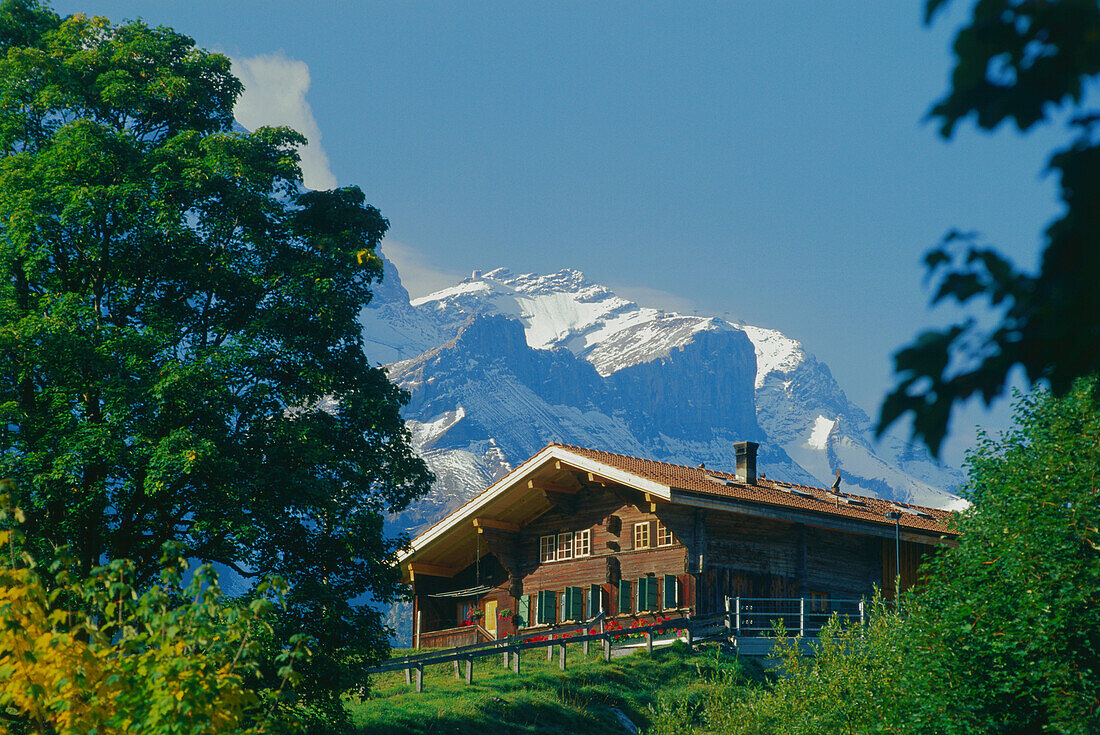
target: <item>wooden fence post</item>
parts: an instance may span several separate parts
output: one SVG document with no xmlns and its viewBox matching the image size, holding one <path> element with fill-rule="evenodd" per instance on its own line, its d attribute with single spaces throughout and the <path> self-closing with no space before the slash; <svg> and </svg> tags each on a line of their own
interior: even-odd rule
<svg viewBox="0 0 1100 735">
<path fill-rule="evenodd" d="M 423 664 L 417 664 L 415 677 L 416 691 L 418 693 L 422 693 L 423 689 Z"/>
<path fill-rule="evenodd" d="M 503 665 L 506 670 L 510 667 L 510 649 L 505 649 L 503 653 Z"/>
<path fill-rule="evenodd" d="M 409 662 L 409 658 L 407 655 L 405 658 L 405 663 L 408 664 L 404 670 L 405 676 L 405 680 L 406 684 L 411 686 L 412 682 L 411 665 Z"/>
<path fill-rule="evenodd" d="M 465 659 L 465 683 L 468 685 L 472 684 L 473 672 L 473 660 L 472 656 Z"/>
<path fill-rule="evenodd" d="M 653 630 L 647 630 L 645 634 L 646 647 L 647 653 L 652 654 L 653 650 Z"/>
<path fill-rule="evenodd" d="M 694 644 L 693 635 L 693 624 L 689 621 L 686 628 L 685 627 L 686 642 L 689 649 L 693 649 Z"/>
<path fill-rule="evenodd" d="M 553 639 L 551 635 L 546 651 L 547 653 L 547 661 L 549 662 L 553 660 Z"/>
<path fill-rule="evenodd" d="M 566 645 L 565 638 L 562 638 L 560 643 L 559 662 L 559 668 L 562 672 L 566 670 Z"/>
<path fill-rule="evenodd" d="M 605 662 L 610 662 L 612 657 L 612 645 L 611 636 L 605 633 L 603 639 L 603 644 L 604 658 Z"/>
<path fill-rule="evenodd" d="M 453 661 L 454 676 L 456 679 L 461 678 L 460 670 L 460 666 L 459 659 L 456 657 Z"/>
<path fill-rule="evenodd" d="M 520 672 L 520 649 L 517 647 L 513 652 L 512 664 L 513 672 L 518 675 Z"/>
</svg>

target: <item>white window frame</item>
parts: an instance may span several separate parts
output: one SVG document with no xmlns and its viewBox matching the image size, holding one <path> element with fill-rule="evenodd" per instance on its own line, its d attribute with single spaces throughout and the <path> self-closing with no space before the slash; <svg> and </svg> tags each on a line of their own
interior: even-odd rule
<svg viewBox="0 0 1100 735">
<path fill-rule="evenodd" d="M 645 549 L 652 548 L 652 541 L 649 537 L 649 521 L 639 522 L 634 524 L 633 537 L 633 549 Z M 641 537 L 644 537 L 645 543 L 640 543 Z"/>
<path fill-rule="evenodd" d="M 573 552 L 574 532 L 562 532 L 557 535 L 557 561 L 569 560 L 573 558 Z"/>
<path fill-rule="evenodd" d="M 581 558 L 591 556 L 591 529 L 585 529 L 574 533 L 574 558 Z"/>
<path fill-rule="evenodd" d="M 556 535 L 552 534 L 539 537 L 540 557 L 540 562 L 551 562 L 556 560 Z"/>
<path fill-rule="evenodd" d="M 666 547 L 674 544 L 674 538 L 672 533 L 659 519 L 657 522 L 657 530 L 656 547 Z M 662 538 L 668 539 L 663 541 Z"/>
</svg>

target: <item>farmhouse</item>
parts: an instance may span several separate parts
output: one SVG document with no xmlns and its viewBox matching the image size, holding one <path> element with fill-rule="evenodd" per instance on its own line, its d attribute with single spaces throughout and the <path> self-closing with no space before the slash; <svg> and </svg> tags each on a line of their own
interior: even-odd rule
<svg viewBox="0 0 1100 735">
<path fill-rule="evenodd" d="M 413 589 L 414 636 L 417 647 L 462 645 L 511 634 L 517 629 L 587 619 L 602 611 L 620 624 L 667 615 L 702 615 L 722 611 L 727 597 L 781 600 L 799 598 L 824 609 L 830 600 L 869 597 L 877 585 L 892 597 L 897 556 L 902 589 L 917 584 L 919 563 L 941 543 L 954 543 L 944 511 L 781 482 L 756 475 L 756 443 L 738 442 L 735 474 L 677 465 L 574 446 L 553 443 L 415 539 L 400 559 L 402 573 Z"/>
</svg>

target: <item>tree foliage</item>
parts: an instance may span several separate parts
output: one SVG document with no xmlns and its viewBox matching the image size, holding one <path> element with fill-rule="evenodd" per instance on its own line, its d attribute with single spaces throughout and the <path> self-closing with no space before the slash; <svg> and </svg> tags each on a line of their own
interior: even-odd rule
<svg viewBox="0 0 1100 735">
<path fill-rule="evenodd" d="M 220 590 L 211 567 L 197 569 L 186 587 L 182 583 L 186 560 L 168 556 L 157 583 L 141 592 L 133 586 L 133 565 L 123 559 L 95 569 L 85 578 L 62 553 L 48 570 L 36 565 L 34 558 L 22 550 L 19 530 L 11 523 L 23 516 L 4 494 L 0 500 L 0 652 L 0 729 L 23 732 L 62 735 L 142 733 L 170 735 L 251 734 L 270 731 L 280 713 L 279 693 L 296 679 L 292 664 L 306 655 L 303 636 L 281 655 L 281 681 L 260 696 L 254 682 L 264 660 L 263 640 L 270 637 L 270 615 L 281 594 L 278 580 L 263 583 L 249 604 L 228 602 Z"/>
<path fill-rule="evenodd" d="M 921 677 L 921 686 L 915 689 L 919 732 L 975 733 L 984 732 L 1037 732 L 1092 733 L 1100 731 L 1100 506 L 1100 413 L 1096 409 L 1096 380 L 1079 381 L 1062 400 L 1040 392 L 1018 400 L 1015 429 L 999 439 L 984 438 L 969 458 L 970 472 L 967 495 L 974 505 L 961 521 L 959 547 L 933 561 L 928 585 L 915 597 L 911 635 L 919 653 L 912 673 Z"/>
<path fill-rule="evenodd" d="M 1044 381 L 1060 396 L 1079 378 L 1100 372 L 1100 206 L 1100 146 L 1096 133 L 1100 114 L 1087 105 L 1087 84 L 1100 73 L 1100 4 L 1092 0 L 977 0 L 969 24 L 958 32 L 954 45 L 956 60 L 949 92 L 929 111 L 945 137 L 950 137 L 959 123 L 971 118 L 980 129 L 991 130 L 1010 119 L 1024 132 L 1050 120 L 1058 109 L 1071 109 L 1072 141 L 1052 155 L 1048 168 L 1058 176 L 1064 211 L 1046 228 L 1039 272 L 1023 272 L 976 234 L 953 231 L 924 258 L 929 277 L 936 282 L 932 304 L 953 300 L 962 305 L 986 304 L 1000 319 L 991 329 L 971 317 L 942 330 L 925 332 L 894 356 L 899 383 L 883 403 L 878 431 L 911 413 L 914 433 L 937 453 L 949 426 L 952 406 L 978 395 L 988 405 L 1003 394 L 1012 369 L 1022 367 L 1029 382 Z M 926 15 L 929 23 L 948 0 L 927 0 Z"/>
<path fill-rule="evenodd" d="M 138 588 L 157 579 L 163 543 L 180 542 L 184 556 L 223 564 L 250 580 L 278 573 L 291 585 L 278 630 L 309 632 L 320 641 L 305 691 L 335 691 L 358 679 L 355 665 L 386 647 L 379 615 L 347 601 L 365 595 L 389 600 L 400 584 L 392 563 L 399 541 L 383 535 L 382 513 L 399 510 L 429 487 L 430 474 L 412 450 L 398 410 L 406 398 L 364 354 L 357 316 L 371 296 L 370 283 L 382 275 L 375 249 L 389 224 L 356 187 L 317 192 L 302 189 L 297 150 L 305 139 L 287 128 L 233 129 L 232 107 L 241 90 L 226 57 L 196 48 L 191 39 L 170 29 L 77 15 L 63 19 L 32 0 L 5 0 L 0 7 L 0 476 L 16 479 L 23 493 L 28 542 L 38 554 L 65 543 L 87 573 L 106 559 L 132 559 Z"/>
</svg>

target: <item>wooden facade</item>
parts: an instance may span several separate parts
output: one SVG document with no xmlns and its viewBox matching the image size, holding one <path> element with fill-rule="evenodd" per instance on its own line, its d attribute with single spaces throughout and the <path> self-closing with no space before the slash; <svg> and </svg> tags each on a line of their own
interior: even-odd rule
<svg viewBox="0 0 1100 735">
<path fill-rule="evenodd" d="M 906 526 L 882 519 L 882 501 L 785 486 L 698 469 L 665 465 L 588 450 L 553 445 L 414 541 L 401 566 L 413 588 L 416 644 L 425 647 L 510 634 L 521 628 L 588 618 L 600 610 L 626 628 L 635 620 L 722 611 L 726 597 L 848 599 L 870 596 L 876 586 L 893 593 L 895 533 L 904 530 L 901 560 L 903 588 L 916 584 L 919 561 L 944 540 L 950 541 L 943 512 L 906 506 Z M 709 490 L 712 483 L 716 490 L 700 501 L 687 491 Z"/>
</svg>

